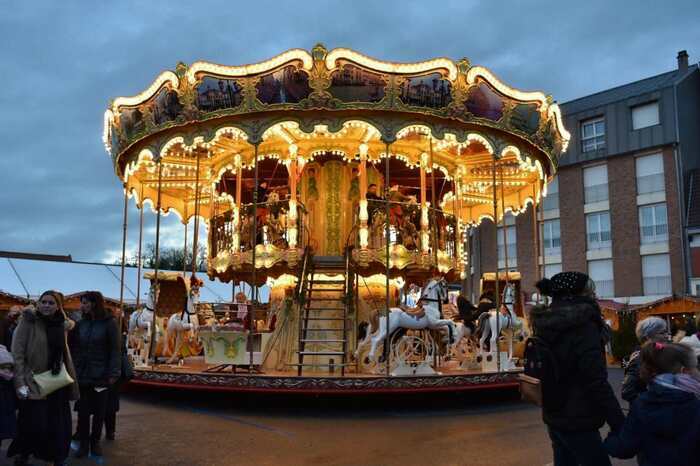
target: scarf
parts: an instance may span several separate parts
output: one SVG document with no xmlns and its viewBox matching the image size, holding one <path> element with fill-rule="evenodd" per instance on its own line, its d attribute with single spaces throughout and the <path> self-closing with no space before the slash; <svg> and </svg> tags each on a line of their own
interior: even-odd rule
<svg viewBox="0 0 700 466">
<path fill-rule="evenodd" d="M 45 324 L 47 336 L 49 361 L 49 367 L 54 375 L 59 374 L 63 360 L 63 356 L 65 343 L 65 329 L 64 325 L 65 319 L 62 311 L 57 311 L 52 315 L 46 316 L 40 312 L 36 312 L 38 317 Z"/>
<path fill-rule="evenodd" d="M 682 391 L 693 394 L 698 398 L 700 398 L 700 382 L 696 379 L 688 374 L 676 374 L 666 373 L 655 376 L 653 380 L 654 383 L 667 388 Z"/>
</svg>

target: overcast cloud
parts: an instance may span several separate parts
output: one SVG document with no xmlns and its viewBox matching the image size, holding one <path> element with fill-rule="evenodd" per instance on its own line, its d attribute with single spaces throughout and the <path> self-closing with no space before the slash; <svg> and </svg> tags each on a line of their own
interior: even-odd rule
<svg viewBox="0 0 700 466">
<path fill-rule="evenodd" d="M 0 250 L 69 254 L 78 260 L 101 261 L 115 258 L 121 246 L 122 191 L 101 142 L 102 114 L 111 98 L 139 93 L 164 69 L 173 69 L 177 61 L 205 60 L 234 65 L 261 61 L 292 47 L 309 49 L 319 40 L 329 48 L 350 47 L 376 58 L 398 61 L 417 61 L 443 55 L 455 59 L 466 56 L 474 63 L 487 66 L 508 84 L 526 90 L 544 90 L 561 102 L 673 69 L 677 50 L 687 49 L 692 63 L 700 60 L 700 2 L 694 1 L 481 2 L 337 1 L 332 2 L 292 1 L 104 2 L 0 1 L 0 142 Z M 173 216 L 165 220 L 166 244 L 178 245 L 183 231 Z M 130 250 L 136 245 L 138 213 L 131 206 Z M 147 238 L 153 235 L 153 216 L 149 215 Z"/>
</svg>

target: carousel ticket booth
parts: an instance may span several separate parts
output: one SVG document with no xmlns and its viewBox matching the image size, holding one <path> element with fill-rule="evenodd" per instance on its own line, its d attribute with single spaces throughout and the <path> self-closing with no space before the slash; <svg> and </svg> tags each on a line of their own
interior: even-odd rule
<svg viewBox="0 0 700 466">
<path fill-rule="evenodd" d="M 229 66 L 198 62 L 164 72 L 139 96 L 115 98 L 105 113 L 104 141 L 125 191 L 125 212 L 131 197 L 141 209 L 148 203 L 156 215 L 157 238 L 161 215 L 174 211 L 185 223 L 198 218 L 207 222 L 207 278 L 253 286 L 248 302 L 213 305 L 209 317 L 199 316 L 197 325 L 176 324 L 195 332 L 199 354 L 182 358 L 178 368 L 153 363 L 137 371 L 136 383 L 218 386 L 228 389 L 322 391 L 460 389 L 492 384 L 515 384 L 513 377 L 497 364 L 496 370 L 467 371 L 450 362 L 451 348 L 457 338 L 475 338 L 450 317 L 447 284 L 463 278 L 469 253 L 465 235 L 483 221 L 499 221 L 507 212 L 518 213 L 541 200 L 569 138 L 552 97 L 539 92 L 523 92 L 507 86 L 485 68 L 443 58 L 408 64 L 379 61 L 348 49 L 327 50 L 320 44 L 309 51 L 294 49 L 255 65 Z M 513 274 L 504 281 L 492 280 L 495 300 L 522 316 L 519 290 L 515 290 L 516 301 L 504 302 L 504 291 L 519 282 Z M 261 306 L 257 289 L 261 284 L 270 287 L 270 302 Z M 415 291 L 417 307 L 405 306 L 408 286 Z M 195 235 L 190 242 L 196 257 L 199 222 L 195 222 Z M 243 366 L 253 374 L 245 378 L 232 369 Z M 496 319 L 492 333 L 501 334 L 500 320 Z"/>
</svg>

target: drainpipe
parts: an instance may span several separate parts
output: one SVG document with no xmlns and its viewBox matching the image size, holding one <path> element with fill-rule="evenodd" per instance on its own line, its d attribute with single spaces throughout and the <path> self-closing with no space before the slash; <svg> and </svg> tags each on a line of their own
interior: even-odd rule
<svg viewBox="0 0 700 466">
<path fill-rule="evenodd" d="M 683 194 L 684 190 L 684 183 L 682 157 L 680 141 L 678 98 L 677 91 L 679 82 L 675 82 L 673 87 L 674 95 L 674 117 L 676 142 L 674 145 L 674 161 L 676 174 L 677 194 L 679 205 L 679 223 L 681 234 L 681 243 L 682 249 L 681 253 L 684 285 L 684 294 L 688 294 L 689 286 L 688 256 L 689 252 L 689 248 L 686 229 L 685 209 L 686 200 Z"/>
</svg>

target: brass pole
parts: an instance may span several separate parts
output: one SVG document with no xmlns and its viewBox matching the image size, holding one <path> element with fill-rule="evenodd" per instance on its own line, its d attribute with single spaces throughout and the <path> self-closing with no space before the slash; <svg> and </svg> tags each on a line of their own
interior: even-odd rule
<svg viewBox="0 0 700 466">
<path fill-rule="evenodd" d="M 500 301 L 498 263 L 498 206 L 497 191 L 496 168 L 496 158 L 494 154 L 492 164 L 492 179 L 493 201 L 493 211 L 495 231 L 496 260 L 495 265 L 496 272 L 495 275 L 495 286 L 496 326 L 496 348 L 490 348 L 490 352 L 496 352 L 497 366 L 497 371 L 500 372 L 500 352 L 498 346 L 498 338 L 500 334 Z"/>
<path fill-rule="evenodd" d="M 144 211 L 143 192 L 143 183 L 141 186 L 139 200 L 141 205 L 139 215 L 139 234 L 138 247 L 137 270 L 137 279 L 136 308 L 138 309 L 140 305 L 141 274 L 142 272 L 142 250 L 143 228 Z"/>
<path fill-rule="evenodd" d="M 439 242 L 438 238 L 437 219 L 438 208 L 435 181 L 435 173 L 433 157 L 433 152 L 432 133 L 427 134 L 429 138 L 430 160 L 429 165 L 431 172 L 431 200 L 433 212 L 433 220 L 431 229 L 433 233 L 433 252 L 435 263 L 435 268 L 437 271 L 438 263 L 438 250 Z M 430 215 L 429 220 L 430 222 Z"/>
<path fill-rule="evenodd" d="M 386 217 L 385 224 L 386 248 L 385 246 L 386 258 L 386 307 L 385 312 L 386 332 L 384 346 L 386 357 L 386 374 L 390 376 L 390 362 L 391 354 L 389 328 L 390 289 L 390 280 L 389 276 L 390 272 L 390 203 L 389 199 L 390 155 L 390 145 L 387 141 L 385 144 L 385 174 L 384 185 L 385 213 Z"/>
<path fill-rule="evenodd" d="M 183 278 L 185 277 L 187 268 L 188 239 L 188 223 L 187 210 L 185 206 L 185 211 L 183 220 L 184 226 L 184 236 L 183 259 Z"/>
<path fill-rule="evenodd" d="M 155 353 L 157 347 L 155 339 L 156 335 L 157 316 L 159 297 L 159 278 L 160 254 L 159 247 L 160 237 L 161 203 L 162 181 L 162 164 L 160 158 L 158 160 L 158 181 L 157 188 L 156 217 L 156 234 L 155 253 L 154 278 L 158 292 L 155 300 L 153 314 L 153 322 L 151 326 L 151 340 L 150 344 L 151 348 L 149 353 L 153 358 L 153 366 L 157 365 L 157 357 Z"/>
<path fill-rule="evenodd" d="M 123 222 L 122 252 L 121 259 L 120 286 L 120 308 L 123 314 L 124 309 L 123 306 L 124 282 L 125 269 L 126 255 L 126 242 L 127 238 L 128 218 L 128 193 L 126 183 L 124 186 L 124 199 Z"/>
<path fill-rule="evenodd" d="M 257 230 L 257 216 L 259 180 L 258 153 L 259 147 L 259 143 L 256 142 L 254 146 L 254 180 L 253 203 L 253 212 L 252 245 L 252 304 L 249 311 L 249 372 L 253 371 L 253 337 L 254 325 L 255 309 L 258 299 L 258 289 L 256 281 L 257 277 L 256 266 L 256 252 Z"/>
<path fill-rule="evenodd" d="M 196 156 L 196 166 L 195 189 L 194 221 L 193 232 L 193 241 L 192 274 L 194 276 L 197 270 L 198 240 L 199 232 L 200 198 L 200 167 L 201 161 L 199 154 L 195 152 Z"/>
<path fill-rule="evenodd" d="M 537 193 L 537 189 L 536 185 L 533 185 L 533 192 L 532 215 L 532 222 L 534 247 L 535 265 L 535 283 L 540 279 L 540 254 L 539 239 L 540 235 L 539 231 L 538 212 Z M 537 300 L 539 303 L 540 296 L 537 290 Z"/>
<path fill-rule="evenodd" d="M 503 167 L 501 166 L 500 172 L 501 194 L 501 207 L 503 228 L 504 250 L 505 256 L 504 260 L 505 270 L 505 277 L 506 287 L 509 283 L 509 270 L 508 247 L 508 234 L 505 213 L 505 198 L 503 176 Z"/>
<path fill-rule="evenodd" d="M 118 325 L 119 335 L 122 335 L 122 328 L 124 316 L 124 298 L 123 300 L 124 288 L 125 265 L 126 259 L 126 246 L 128 222 L 128 190 L 125 182 L 124 189 L 124 201 L 123 224 L 122 253 L 121 260 L 120 283 L 120 301 L 119 305 L 121 312 L 117 323 Z M 122 340 L 120 336 L 119 345 L 121 348 Z"/>
</svg>

